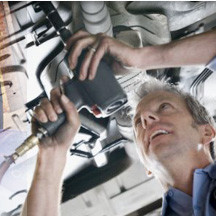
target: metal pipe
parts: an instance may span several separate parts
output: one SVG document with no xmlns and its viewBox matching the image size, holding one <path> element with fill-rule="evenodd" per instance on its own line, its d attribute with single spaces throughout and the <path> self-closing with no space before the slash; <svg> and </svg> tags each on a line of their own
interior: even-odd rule
<svg viewBox="0 0 216 216">
<path fill-rule="evenodd" d="M 99 32 L 105 33 L 110 36 L 113 36 L 112 25 L 110 14 L 106 5 L 105 2 L 101 1 L 97 1 L 97 2 L 92 1 L 86 2 L 88 1 L 82 1 L 81 3 L 80 1 L 82 15 L 83 17 L 83 21 L 86 29 L 89 33 L 94 34 L 101 33 Z"/>
<path fill-rule="evenodd" d="M 5 157 L 5 159 L 0 165 L 0 185 L 1 183 L 1 182 L 3 178 L 4 175 L 9 168 L 12 163 L 14 163 L 14 158 L 11 156 L 7 156 L 9 157 Z"/>
<path fill-rule="evenodd" d="M 22 156 L 31 149 L 35 146 L 38 145 L 40 140 L 45 136 L 46 136 L 43 131 L 43 128 L 41 131 L 40 128 L 39 128 L 37 133 L 28 137 L 20 146 L 16 148 L 15 152 L 11 155 L 9 156 L 5 156 L 5 160 L 0 164 L 0 184 L 3 177 L 4 175 L 7 171 L 12 163 L 16 163 L 15 162 L 18 158 Z"/>
</svg>

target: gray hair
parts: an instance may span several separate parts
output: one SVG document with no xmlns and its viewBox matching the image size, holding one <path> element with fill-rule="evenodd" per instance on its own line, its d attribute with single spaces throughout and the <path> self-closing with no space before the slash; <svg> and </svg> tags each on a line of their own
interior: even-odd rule
<svg viewBox="0 0 216 216">
<path fill-rule="evenodd" d="M 141 83 L 138 88 L 134 90 L 133 95 L 131 98 L 130 106 L 132 107 L 132 113 L 136 113 L 135 112 L 136 107 L 142 98 L 151 93 L 153 93 L 157 91 L 164 91 L 169 92 L 175 94 L 179 96 L 184 100 L 189 111 L 195 123 L 199 125 L 208 124 L 215 128 L 215 124 L 214 120 L 210 115 L 204 106 L 194 97 L 189 93 L 186 92 L 182 90 L 178 87 L 165 81 L 166 80 L 159 80 L 155 78 L 148 76 L 146 76 Z M 210 152 L 213 159 L 215 160 L 214 144 L 213 141 L 210 145 Z"/>
</svg>

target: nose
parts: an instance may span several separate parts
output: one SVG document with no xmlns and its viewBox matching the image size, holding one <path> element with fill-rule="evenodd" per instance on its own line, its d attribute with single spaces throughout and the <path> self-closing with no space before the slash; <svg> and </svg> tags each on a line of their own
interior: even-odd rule
<svg viewBox="0 0 216 216">
<path fill-rule="evenodd" d="M 154 123 L 154 122 L 158 122 L 159 120 L 159 116 L 156 114 L 150 111 L 146 111 L 145 113 L 144 111 L 141 115 L 142 126 L 145 130 L 147 127 L 148 126 Z"/>
</svg>

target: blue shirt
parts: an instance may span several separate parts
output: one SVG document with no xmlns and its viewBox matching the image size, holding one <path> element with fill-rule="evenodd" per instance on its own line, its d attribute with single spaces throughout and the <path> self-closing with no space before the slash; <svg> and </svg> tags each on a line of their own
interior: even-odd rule
<svg viewBox="0 0 216 216">
<path fill-rule="evenodd" d="M 193 195 L 192 197 L 179 190 L 174 188 L 170 188 L 166 194 L 164 195 L 162 212 L 162 216 L 174 216 L 178 215 L 183 216 L 216 216 L 216 210 L 212 205 L 216 206 L 216 163 L 209 165 L 203 169 L 196 169 L 194 173 L 193 188 Z"/>
</svg>

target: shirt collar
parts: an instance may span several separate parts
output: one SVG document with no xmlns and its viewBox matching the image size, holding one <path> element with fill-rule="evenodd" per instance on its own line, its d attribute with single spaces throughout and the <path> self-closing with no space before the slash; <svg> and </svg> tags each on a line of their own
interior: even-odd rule
<svg viewBox="0 0 216 216">
<path fill-rule="evenodd" d="M 170 187 L 168 191 L 164 194 L 163 201 L 162 215 L 165 215 L 167 207 L 169 206 L 172 207 L 173 203 L 179 203 L 179 207 L 178 205 L 177 208 L 178 210 L 181 205 L 183 208 L 187 208 L 188 211 L 188 206 L 190 205 L 189 210 L 190 208 L 192 212 L 192 201 L 193 203 L 192 197 L 181 191 L 172 187 Z M 196 169 L 194 173 L 194 175 L 195 179 L 201 179 L 199 178 L 201 177 L 197 178 L 195 176 L 205 173 L 208 174 L 210 178 L 215 179 L 216 177 L 216 163 L 214 163 L 206 166 L 205 168 L 201 169 Z M 195 194 L 197 190 L 194 190 L 194 192 Z M 195 186 L 196 182 L 196 180 L 194 183 Z M 193 195 L 195 195 L 194 193 Z M 189 205 L 188 204 L 189 202 Z"/>
<path fill-rule="evenodd" d="M 177 208 L 177 209 L 180 208 L 180 210 L 185 209 L 185 211 L 188 210 L 189 207 L 192 206 L 192 197 L 185 193 L 175 188 L 171 187 L 170 186 L 168 193 L 167 191 L 167 195 L 169 198 L 169 203 Z"/>
<path fill-rule="evenodd" d="M 207 166 L 202 170 L 207 173 L 208 173 L 209 177 L 213 179 L 216 179 L 216 162 L 212 163 Z"/>
</svg>

